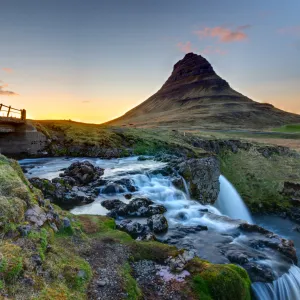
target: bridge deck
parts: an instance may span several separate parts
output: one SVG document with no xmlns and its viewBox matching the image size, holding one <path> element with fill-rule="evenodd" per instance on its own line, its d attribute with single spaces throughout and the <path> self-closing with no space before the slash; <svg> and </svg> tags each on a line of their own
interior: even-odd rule
<svg viewBox="0 0 300 300">
<path fill-rule="evenodd" d="M 8 117 L 4 117 L 0 116 L 0 124 L 22 124 L 26 123 L 26 120 L 18 119 L 20 118 Z"/>
</svg>

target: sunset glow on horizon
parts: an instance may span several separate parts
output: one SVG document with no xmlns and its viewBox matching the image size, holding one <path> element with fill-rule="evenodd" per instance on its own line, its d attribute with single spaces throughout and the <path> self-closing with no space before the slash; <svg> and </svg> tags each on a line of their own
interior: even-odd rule
<svg viewBox="0 0 300 300">
<path fill-rule="evenodd" d="M 300 114 L 300 23 L 299 18 L 300 4 L 299 0 L 293 0 L 283 6 L 282 1 L 253 1 L 249 3 L 242 3 L 236 0 L 230 1 L 171 1 L 150 1 L 142 3 L 136 0 L 125 1 L 71 1 L 5 0 L 1 2 L 0 20 L 1 30 L 0 67 L 0 103 L 27 110 L 29 119 L 70 119 L 83 122 L 102 123 L 120 116 L 146 99 L 160 89 L 171 73 L 174 64 L 188 52 L 200 54 L 207 58 L 217 73 L 230 84 L 232 88 L 256 101 L 270 103 L 279 108 L 291 112 Z"/>
</svg>

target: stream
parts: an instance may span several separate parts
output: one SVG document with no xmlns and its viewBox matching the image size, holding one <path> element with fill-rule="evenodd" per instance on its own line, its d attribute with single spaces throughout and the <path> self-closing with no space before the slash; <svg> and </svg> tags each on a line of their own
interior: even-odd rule
<svg viewBox="0 0 300 300">
<path fill-rule="evenodd" d="M 300 233 L 293 231 L 294 223 L 288 220 L 273 216 L 252 216 L 234 187 L 224 176 L 220 176 L 220 194 L 215 206 L 203 205 L 196 201 L 190 199 L 187 188 L 187 183 L 185 182 L 185 192 L 174 187 L 170 178 L 153 171 L 163 168 L 167 164 L 151 160 L 140 161 L 135 157 L 120 159 L 113 159 L 109 160 L 93 158 L 54 158 L 26 159 L 19 161 L 20 165 L 27 170 L 26 176 L 29 178 L 34 177 L 53 179 L 74 161 L 82 161 L 86 160 L 105 169 L 103 177 L 108 180 L 116 180 L 124 178 L 132 179 L 137 189 L 132 196 L 140 196 L 149 198 L 157 204 L 163 205 L 167 210 L 165 214 L 169 225 L 168 233 L 157 235 L 158 240 L 174 245 L 180 248 L 186 248 L 192 251 L 200 257 L 214 263 L 231 263 L 242 255 L 250 257 L 249 261 L 240 262 L 236 260 L 236 264 L 241 264 L 248 272 L 251 278 L 251 270 L 262 268 L 262 272 L 271 271 L 276 277 L 274 281 L 270 283 L 256 281 L 252 284 L 253 294 L 258 299 L 266 300 L 270 299 L 287 300 L 300 299 L 300 269 L 292 264 L 283 255 L 268 248 L 262 249 L 258 244 L 253 247 L 253 243 L 262 238 L 261 234 L 241 231 L 239 225 L 246 222 L 259 225 L 283 237 L 294 241 L 298 257 L 300 253 Z M 74 214 L 106 215 L 108 211 L 101 205 L 102 200 L 118 199 L 126 203 L 130 202 L 121 194 L 105 195 L 100 193 L 94 202 L 86 205 L 75 207 L 70 211 Z M 147 221 L 142 218 L 138 218 L 140 224 Z M 207 230 L 198 229 L 202 226 L 207 226 Z"/>
</svg>

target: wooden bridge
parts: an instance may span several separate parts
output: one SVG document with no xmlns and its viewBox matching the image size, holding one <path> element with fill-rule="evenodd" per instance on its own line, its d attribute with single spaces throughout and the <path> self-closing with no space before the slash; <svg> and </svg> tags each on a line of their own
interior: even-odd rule
<svg viewBox="0 0 300 300">
<path fill-rule="evenodd" d="M 0 104 L 0 123 L 4 124 L 22 124 L 26 122 L 26 110 L 24 109 L 20 109 L 12 108 L 11 106 L 7 106 L 3 104 Z"/>
</svg>

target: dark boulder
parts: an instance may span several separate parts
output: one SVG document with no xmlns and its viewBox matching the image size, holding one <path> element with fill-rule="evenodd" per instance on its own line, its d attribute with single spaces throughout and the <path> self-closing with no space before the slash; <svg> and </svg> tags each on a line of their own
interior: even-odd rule
<svg viewBox="0 0 300 300">
<path fill-rule="evenodd" d="M 160 214 L 157 214 L 152 216 L 147 219 L 147 224 L 151 230 L 155 233 L 160 233 L 164 232 L 168 230 L 168 224 L 167 220 L 164 216 Z"/>
<path fill-rule="evenodd" d="M 85 185 L 97 180 L 98 179 L 104 174 L 104 169 L 101 168 L 93 165 L 93 164 L 88 161 L 85 161 L 81 162 L 77 161 L 73 163 L 59 176 L 63 177 L 70 177 L 74 179 L 76 181 L 77 185 Z"/>
</svg>

